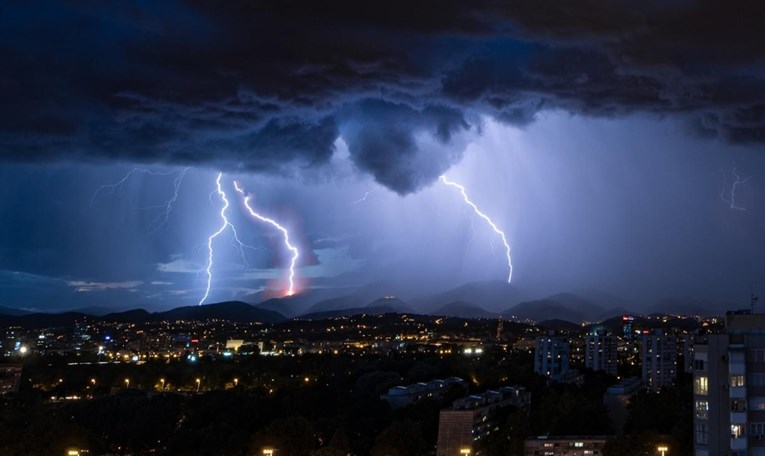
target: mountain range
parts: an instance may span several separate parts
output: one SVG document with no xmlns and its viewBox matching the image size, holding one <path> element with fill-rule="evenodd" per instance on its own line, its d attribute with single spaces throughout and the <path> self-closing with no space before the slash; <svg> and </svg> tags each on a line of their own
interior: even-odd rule
<svg viewBox="0 0 765 456">
<path fill-rule="evenodd" d="M 217 319 L 241 322 L 249 322 L 256 321 L 266 323 L 276 323 L 288 320 L 285 316 L 277 312 L 261 309 L 246 303 L 237 301 L 231 301 L 201 306 L 185 306 L 162 312 L 149 312 L 143 309 L 137 309 L 98 316 L 77 312 L 67 312 L 54 314 L 42 313 L 29 313 L 21 315 L 12 315 L 0 314 L 0 326 L 45 327 L 68 326 L 87 321 L 102 321 L 132 323 L 141 323 L 161 321 L 192 320 Z"/>
<path fill-rule="evenodd" d="M 564 321 L 580 324 L 584 322 L 599 322 L 628 313 L 636 307 L 629 301 L 593 290 L 560 293 L 536 299 L 514 286 L 500 281 L 471 282 L 449 290 L 429 295 L 414 297 L 401 297 L 402 289 L 393 282 L 381 281 L 360 287 L 330 288 L 312 290 L 289 297 L 275 298 L 251 296 L 261 301 L 254 304 L 232 301 L 200 306 L 187 306 L 159 312 L 138 309 L 108 313 L 101 308 L 59 313 L 35 313 L 0 306 L 0 325 L 14 325 L 63 326 L 87 319 L 94 320 L 143 323 L 153 321 L 200 319 L 223 319 L 233 321 L 258 321 L 266 323 L 275 323 L 294 318 L 318 319 L 365 313 L 416 313 L 466 318 L 495 318 L 501 317 L 539 322 L 548 321 Z M 687 298 L 666 299 L 649 308 L 647 313 L 698 315 L 714 315 L 712 304 Z"/>
</svg>

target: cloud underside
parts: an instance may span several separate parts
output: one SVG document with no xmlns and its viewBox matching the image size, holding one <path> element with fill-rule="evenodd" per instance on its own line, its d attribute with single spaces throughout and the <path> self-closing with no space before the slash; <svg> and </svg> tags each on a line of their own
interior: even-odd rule
<svg viewBox="0 0 765 456">
<path fill-rule="evenodd" d="M 343 136 L 356 167 L 399 194 L 411 193 L 433 181 L 460 158 L 465 135 L 479 131 L 482 115 L 517 125 L 529 124 L 542 109 L 558 109 L 589 116 L 616 116 L 636 112 L 683 116 L 697 132 L 735 142 L 760 143 L 765 142 L 765 75 L 758 2 L 610 2 L 590 0 L 555 2 L 432 1 L 413 9 L 411 2 L 396 1 L 370 4 L 298 1 L 269 4 L 239 0 L 215 3 L 188 1 L 126 6 L 121 2 L 25 2 L 3 6 L 0 20 L 0 94 L 5 109 L 0 110 L 0 159 L 7 161 L 46 161 L 73 160 L 191 165 L 228 170 L 288 174 L 328 164 L 337 138 Z"/>
</svg>

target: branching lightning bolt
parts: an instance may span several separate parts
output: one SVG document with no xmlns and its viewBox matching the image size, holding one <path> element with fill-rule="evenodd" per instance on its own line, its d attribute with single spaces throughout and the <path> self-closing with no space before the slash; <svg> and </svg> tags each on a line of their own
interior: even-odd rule
<svg viewBox="0 0 765 456">
<path fill-rule="evenodd" d="M 158 205 L 139 208 L 139 210 L 152 211 L 160 211 L 148 225 L 147 228 L 150 231 L 145 236 L 149 236 L 156 233 L 166 226 L 169 217 L 174 205 L 178 199 L 181 185 L 190 168 L 187 167 L 179 171 L 170 171 L 162 172 L 139 168 L 133 168 L 122 178 L 114 183 L 100 186 L 94 193 L 91 199 L 91 206 L 94 204 L 99 195 L 106 191 L 112 194 L 118 190 L 129 180 L 132 175 L 139 173 L 154 176 L 168 176 L 178 173 L 173 180 L 173 192 L 169 199 Z"/>
<path fill-rule="evenodd" d="M 209 295 L 212 282 L 213 255 L 214 251 L 213 246 L 213 240 L 221 234 L 229 227 L 233 235 L 233 240 L 238 244 L 243 261 L 247 264 L 244 254 L 243 248 L 254 248 L 243 243 L 239 238 L 235 227 L 232 225 L 225 214 L 229 207 L 229 202 L 225 193 L 222 188 L 221 183 L 222 173 L 219 173 L 216 180 L 216 191 L 218 196 L 223 203 L 219 214 L 222 221 L 220 228 L 208 237 L 207 247 L 208 249 L 208 261 L 206 266 L 203 270 L 207 275 L 206 287 L 205 292 L 198 305 L 202 305 Z"/>
<path fill-rule="evenodd" d="M 735 179 L 732 184 L 730 191 L 729 196 L 726 196 L 726 189 L 727 175 L 723 172 L 723 189 L 720 198 L 727 204 L 729 204 L 731 209 L 742 211 L 746 211 L 746 208 L 736 205 L 735 194 L 737 186 L 745 183 L 752 177 L 750 176 L 742 179 L 737 172 L 737 168 L 734 163 L 732 174 Z"/>
<path fill-rule="evenodd" d="M 507 262 L 509 270 L 508 279 L 508 283 L 511 283 L 513 268 L 512 263 L 510 246 L 503 231 L 499 229 L 489 217 L 478 209 L 478 207 L 471 201 L 466 192 L 465 188 L 461 185 L 448 180 L 443 174 L 439 179 L 446 185 L 457 188 L 460 192 L 466 204 L 468 204 L 478 216 L 484 220 L 501 239 L 504 245 Z"/>
<path fill-rule="evenodd" d="M 91 199 L 91 206 L 93 205 L 100 193 L 107 190 L 113 193 L 124 185 L 127 180 L 134 174 L 139 173 L 151 175 L 166 176 L 173 174 L 175 171 L 160 172 L 139 168 L 133 168 L 121 179 L 111 184 L 103 185 L 98 188 L 94 193 Z M 183 172 L 185 175 L 185 170 Z"/>
<path fill-rule="evenodd" d="M 288 230 L 274 220 L 264 216 L 254 211 L 250 204 L 251 195 L 245 193 L 244 189 L 235 181 L 234 182 L 235 190 L 243 197 L 243 201 L 246 208 L 252 217 L 269 224 L 281 232 L 284 238 L 284 243 L 287 249 L 290 251 L 292 255 L 289 268 L 289 287 L 287 293 L 288 296 L 292 296 L 295 292 L 295 287 L 294 283 L 296 263 L 299 257 L 299 252 L 297 248 L 290 243 L 289 234 Z"/>
<path fill-rule="evenodd" d="M 161 205 L 147 207 L 146 209 L 162 209 L 162 212 L 148 225 L 151 229 L 150 235 L 160 230 L 164 226 L 165 226 L 174 204 L 177 201 L 181 184 L 189 169 L 188 167 L 183 169 L 173 181 L 174 192 L 171 198 Z"/>
</svg>

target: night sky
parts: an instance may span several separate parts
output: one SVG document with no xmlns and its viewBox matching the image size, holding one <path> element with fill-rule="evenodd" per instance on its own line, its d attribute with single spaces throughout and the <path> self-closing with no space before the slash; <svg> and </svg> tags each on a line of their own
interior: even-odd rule
<svg viewBox="0 0 765 456">
<path fill-rule="evenodd" d="M 284 224 L 301 253 L 297 269 L 297 290 L 359 286 L 386 279 L 413 297 L 473 281 L 506 280 L 508 271 L 501 240 L 462 200 L 459 192 L 437 180 L 442 174 L 464 185 L 471 199 L 506 233 L 513 254 L 513 285 L 533 296 L 580 290 L 600 290 L 646 306 L 664 298 L 685 296 L 725 305 L 746 305 L 749 293 L 765 293 L 765 12 L 757 1 L 450 1 L 323 2 L 309 1 L 10 1 L 0 7 L 0 306 L 45 310 L 84 308 L 169 307 L 198 304 L 206 289 L 207 238 L 220 227 L 222 202 L 214 185 L 218 172 L 230 206 L 226 213 L 246 247 L 241 252 L 228 229 L 214 240 L 213 278 L 208 303 L 236 298 L 251 302 L 285 293 L 288 258 L 279 230 L 248 217 L 233 180 L 246 189 L 256 210 Z"/>
</svg>

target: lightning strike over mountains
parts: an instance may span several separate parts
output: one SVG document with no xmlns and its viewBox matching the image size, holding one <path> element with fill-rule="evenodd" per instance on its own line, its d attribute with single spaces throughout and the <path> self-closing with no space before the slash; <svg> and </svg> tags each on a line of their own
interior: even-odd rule
<svg viewBox="0 0 765 456">
<path fill-rule="evenodd" d="M 251 194 L 246 194 L 243 188 L 234 180 L 234 186 L 237 192 L 242 196 L 244 204 L 251 216 L 261 221 L 269 224 L 281 232 L 284 237 L 284 241 L 285 247 L 292 253 L 289 269 L 289 287 L 287 291 L 287 296 L 292 296 L 295 292 L 295 283 L 294 283 L 296 263 L 299 257 L 299 252 L 297 248 L 290 243 L 289 234 L 288 230 L 273 219 L 264 216 L 256 212 L 250 204 Z"/>
<path fill-rule="evenodd" d="M 742 179 L 737 172 L 737 168 L 734 163 L 732 173 L 734 180 L 730 188 L 730 192 L 726 195 L 726 189 L 727 176 L 724 172 L 723 189 L 720 198 L 733 209 L 741 211 L 746 211 L 746 208 L 736 205 L 736 198 L 735 194 L 737 186 L 746 183 L 752 177 L 750 176 Z"/>
<path fill-rule="evenodd" d="M 448 180 L 443 174 L 439 179 L 446 185 L 457 188 L 460 192 L 466 204 L 470 206 L 477 215 L 484 220 L 501 239 L 505 248 L 505 253 L 509 270 L 507 282 L 510 283 L 512 279 L 513 265 L 512 267 L 511 251 L 510 246 L 503 231 L 498 228 L 495 224 L 488 216 L 478 209 L 476 205 L 468 196 L 465 189 L 462 185 L 456 183 Z"/>
<path fill-rule="evenodd" d="M 208 237 L 207 248 L 208 246 L 208 261 L 206 266 L 203 270 L 207 275 L 206 287 L 205 292 L 198 305 L 202 305 L 209 295 L 212 282 L 213 255 L 214 251 L 213 246 L 213 240 L 221 234 L 228 228 L 230 228 L 234 239 L 238 245 L 244 262 L 247 263 L 242 249 L 245 247 L 250 248 L 254 248 L 243 243 L 239 238 L 235 227 L 232 225 L 225 214 L 229 207 L 229 202 L 225 193 L 222 188 L 221 184 L 222 172 L 218 174 L 216 181 L 216 192 L 223 203 L 224 203 L 219 213 L 222 221 L 220 228 Z"/>
</svg>

